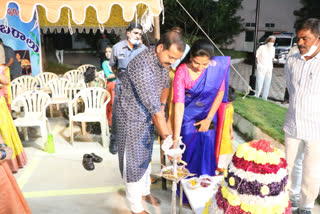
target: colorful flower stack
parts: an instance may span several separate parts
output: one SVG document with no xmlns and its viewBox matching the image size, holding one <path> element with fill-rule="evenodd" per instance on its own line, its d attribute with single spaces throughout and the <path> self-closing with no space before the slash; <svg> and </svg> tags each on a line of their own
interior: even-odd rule
<svg viewBox="0 0 320 214">
<path fill-rule="evenodd" d="M 270 142 L 260 140 L 258 141 L 253 141 L 240 145 L 234 155 L 232 160 L 224 174 L 224 179 L 211 203 L 213 209 L 209 210 L 216 214 L 220 213 L 231 214 L 287 214 L 291 213 L 291 207 L 286 187 L 288 176 L 286 167 L 287 165 L 283 152 L 270 146 Z"/>
</svg>

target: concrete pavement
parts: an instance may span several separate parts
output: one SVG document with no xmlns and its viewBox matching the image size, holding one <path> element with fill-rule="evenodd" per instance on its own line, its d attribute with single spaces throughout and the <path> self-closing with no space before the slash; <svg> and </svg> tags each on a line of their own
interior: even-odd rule
<svg viewBox="0 0 320 214">
<path fill-rule="evenodd" d="M 71 214 L 75 213 L 80 214 L 130 214 L 128 203 L 125 197 L 125 191 L 118 167 L 118 159 L 117 155 L 111 155 L 106 148 L 102 148 L 100 136 L 89 134 L 82 136 L 80 132 L 80 126 L 74 126 L 75 134 L 75 142 L 72 146 L 69 142 L 69 136 L 68 121 L 61 117 L 48 118 L 52 132 L 54 136 L 55 148 L 55 153 L 51 154 L 47 153 L 42 150 L 43 146 L 42 139 L 39 135 L 39 130 L 35 129 L 29 129 L 29 141 L 22 141 L 29 160 L 28 164 L 14 175 L 31 209 L 33 214 Z M 161 189 L 161 182 L 159 181 L 151 186 L 151 193 L 161 200 L 161 205 L 157 207 L 144 203 L 145 209 L 153 214 L 167 214 L 171 213 L 171 187 L 168 181 L 168 190 L 165 191 Z M 86 171 L 82 165 L 82 158 L 83 154 L 92 152 L 102 157 L 104 162 L 95 164 L 95 170 L 91 171 Z M 152 162 L 152 175 L 155 176 L 159 174 L 160 170 L 160 149 L 159 145 L 155 140 Z M 235 140 L 233 143 L 234 148 L 245 141 L 235 132 Z M 188 208 L 183 205 L 182 214 L 188 214 L 194 213 Z M 320 208 L 318 204 L 314 209 L 314 213 L 320 213 Z"/>
<path fill-rule="evenodd" d="M 269 97 L 273 100 L 282 101 L 284 97 L 285 89 L 285 80 L 284 67 L 279 65 L 277 67 L 275 64 L 273 71 L 270 89 L 269 92 Z M 233 64 L 234 66 L 241 75 L 246 81 L 248 84 L 249 82 L 250 76 L 252 72 L 252 65 L 243 62 L 239 63 Z M 247 89 L 247 87 L 237 74 L 233 69 L 231 69 L 230 74 L 230 85 L 237 90 L 245 92 Z"/>
<path fill-rule="evenodd" d="M 63 214 L 70 213 L 87 214 L 91 213 L 98 214 L 130 214 L 128 203 L 125 198 L 125 194 L 124 185 L 121 178 L 118 165 L 118 156 L 109 154 L 108 149 L 102 147 L 100 136 L 89 134 L 85 136 L 80 135 L 80 126 L 75 126 L 75 141 L 74 145 L 70 145 L 69 140 L 69 130 L 67 126 L 68 121 L 60 116 L 55 118 L 49 118 L 49 122 L 54 136 L 55 147 L 56 153 L 50 154 L 42 151 L 43 144 L 39 135 L 39 130 L 33 129 L 29 129 L 29 142 L 23 141 L 24 148 L 29 159 L 28 163 L 24 168 L 19 170 L 15 175 L 18 183 L 31 209 L 33 214 Z M 151 213 L 166 214 L 171 212 L 171 195 L 170 184 L 167 191 L 161 190 L 161 183 L 159 180 L 156 184 L 152 185 L 151 193 L 161 200 L 161 206 L 157 207 L 144 203 L 145 209 Z M 82 165 L 82 160 L 83 154 L 92 152 L 104 158 L 103 163 L 96 163 L 94 171 L 86 171 Z M 155 143 L 154 148 L 152 167 L 152 174 L 157 175 L 160 171 L 160 148 L 158 143 Z M 192 212 L 189 208 L 183 207 L 182 213 L 191 214 Z"/>
</svg>

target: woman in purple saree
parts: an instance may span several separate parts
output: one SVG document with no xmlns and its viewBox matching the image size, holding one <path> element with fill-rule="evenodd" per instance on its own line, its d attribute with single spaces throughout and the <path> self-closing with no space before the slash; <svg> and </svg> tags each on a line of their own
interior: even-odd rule
<svg viewBox="0 0 320 214">
<path fill-rule="evenodd" d="M 187 57 L 186 62 L 182 64 L 178 67 L 175 75 L 173 88 L 174 92 L 174 121 L 173 140 L 176 141 L 181 134 L 182 140 L 187 147 L 181 159 L 188 163 L 187 169 L 198 176 L 205 174 L 213 176 L 217 167 L 215 153 L 215 145 L 217 122 L 217 111 L 222 101 L 227 103 L 229 80 L 230 58 L 221 56 L 213 57 L 214 49 L 210 42 L 206 40 L 200 39 L 193 44 L 190 50 L 189 57 Z"/>
</svg>

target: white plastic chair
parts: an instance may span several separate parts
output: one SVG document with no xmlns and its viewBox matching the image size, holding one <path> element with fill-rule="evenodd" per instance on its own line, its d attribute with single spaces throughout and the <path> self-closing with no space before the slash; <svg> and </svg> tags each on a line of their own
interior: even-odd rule
<svg viewBox="0 0 320 214">
<path fill-rule="evenodd" d="M 54 79 L 49 81 L 47 84 L 50 90 L 51 90 L 51 95 L 52 93 L 50 104 L 57 104 L 57 110 L 59 110 L 59 104 L 66 103 L 70 102 L 69 101 L 69 96 L 70 82 L 68 79 L 59 77 L 59 78 Z M 50 116 L 53 117 L 53 112 L 52 105 L 50 105 Z"/>
<path fill-rule="evenodd" d="M 41 73 L 35 76 L 36 80 L 37 78 L 40 84 L 40 89 L 45 90 L 43 91 L 48 91 L 48 88 L 47 83 L 51 80 L 59 77 L 58 76 L 58 75 L 54 73 L 50 72 L 45 72 Z"/>
<path fill-rule="evenodd" d="M 71 85 L 71 88 L 76 89 L 81 89 L 87 87 L 85 86 L 84 77 L 84 72 L 76 69 L 77 70 L 71 70 L 66 72 L 63 76 L 65 78 L 69 80 Z"/>
<path fill-rule="evenodd" d="M 81 89 L 86 88 L 86 85 L 84 81 L 84 72 L 76 69 L 75 70 L 71 70 L 66 72 L 63 77 L 69 80 L 70 82 L 70 86 L 69 99 L 71 100 Z M 77 112 L 77 108 L 75 108 L 76 114 Z"/>
<path fill-rule="evenodd" d="M 99 77 L 95 78 L 95 80 L 89 83 L 86 83 L 86 86 L 89 87 L 95 87 L 106 88 L 106 84 L 105 80 Z M 93 86 L 90 86 L 91 85 Z"/>
<path fill-rule="evenodd" d="M 107 134 L 109 137 L 109 128 L 106 115 L 106 108 L 107 104 L 110 100 L 110 96 L 109 92 L 104 89 L 97 87 L 92 87 L 83 89 L 78 93 L 76 94 L 74 99 L 69 103 L 69 111 L 70 133 L 70 141 L 72 145 L 74 140 L 73 135 L 73 122 L 100 122 L 101 128 L 102 145 L 105 147 L 107 146 Z M 83 99 L 84 105 L 84 113 L 73 113 L 73 105 L 76 104 L 78 99 Z"/>
<path fill-rule="evenodd" d="M 76 69 L 79 70 L 83 72 L 85 72 L 88 67 L 96 67 L 93 65 L 89 64 L 85 64 L 80 66 Z"/>
<path fill-rule="evenodd" d="M 11 106 L 13 111 L 19 112 L 19 107 L 21 106 L 18 102 L 14 102 L 17 96 L 25 92 L 30 91 L 36 90 L 39 84 L 38 80 L 32 76 L 24 75 L 22 76 L 21 76 L 12 80 L 11 85 Z"/>
<path fill-rule="evenodd" d="M 17 102 L 21 102 L 24 108 L 24 115 L 14 120 L 14 123 L 16 127 L 28 127 L 39 126 L 41 131 L 42 138 L 44 144 L 47 140 L 47 136 L 49 131 L 49 125 L 48 120 L 46 116 L 46 109 L 48 106 L 50 102 L 50 96 L 44 92 L 39 90 L 35 90 L 33 91 L 29 91 L 22 94 L 17 97 L 14 101 L 14 103 Z M 27 128 L 23 128 L 25 140 L 28 140 Z"/>
<path fill-rule="evenodd" d="M 96 73 L 98 73 L 98 77 L 104 80 L 106 80 L 106 78 L 103 70 L 101 70 Z"/>
</svg>

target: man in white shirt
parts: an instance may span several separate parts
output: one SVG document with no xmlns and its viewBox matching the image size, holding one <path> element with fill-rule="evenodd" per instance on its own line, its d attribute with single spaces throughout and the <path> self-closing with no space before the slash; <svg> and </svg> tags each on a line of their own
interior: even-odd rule
<svg viewBox="0 0 320 214">
<path fill-rule="evenodd" d="M 285 146 L 289 177 L 288 182 L 291 204 L 293 208 L 298 208 L 298 214 L 310 214 L 319 193 L 320 183 L 320 89 L 320 19 L 309 19 L 298 25 L 296 29 L 297 33 L 299 53 L 291 55 L 288 59 L 284 69 L 287 77 L 286 83 L 289 94 L 289 106 L 284 124 L 285 138 Z"/>
<path fill-rule="evenodd" d="M 296 45 L 292 47 L 289 52 L 287 56 L 288 57 L 289 57 L 294 54 L 300 53 L 299 49 L 297 45 Z M 285 90 L 284 101 L 283 99 L 282 104 L 288 104 L 289 102 L 289 95 L 287 87 Z"/>
<path fill-rule="evenodd" d="M 262 97 L 265 100 L 267 100 L 270 86 L 271 82 L 273 66 L 273 59 L 275 56 L 275 51 L 274 44 L 276 39 L 274 36 L 270 36 L 268 39 L 266 44 L 262 45 L 257 49 L 256 56 L 257 60 L 256 85 L 256 92 L 255 96 L 258 97 L 260 96 L 263 86 L 264 86 Z"/>
</svg>

